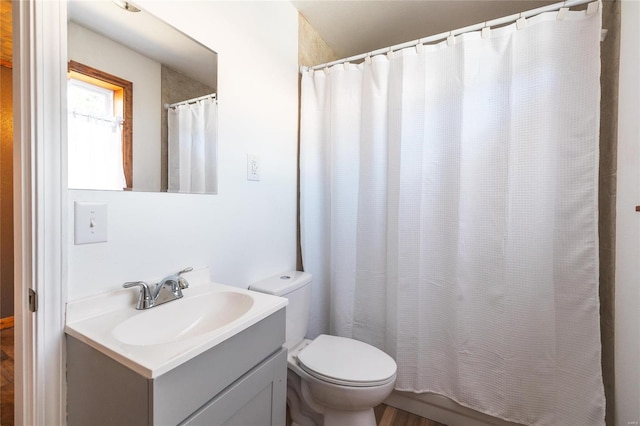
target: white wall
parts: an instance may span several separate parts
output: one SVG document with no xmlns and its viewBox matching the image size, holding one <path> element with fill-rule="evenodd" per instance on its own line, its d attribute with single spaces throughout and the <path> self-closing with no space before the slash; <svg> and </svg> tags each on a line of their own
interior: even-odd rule
<svg viewBox="0 0 640 426">
<path fill-rule="evenodd" d="M 133 115 L 134 119 L 133 134 L 134 145 L 133 152 L 133 182 L 136 190 L 151 191 L 159 191 L 161 186 L 160 159 L 161 151 L 161 64 L 126 47 L 71 21 L 68 25 L 68 58 L 124 79 L 133 83 Z"/>
<path fill-rule="evenodd" d="M 197 1 L 163 2 L 147 0 L 136 3 L 217 52 L 219 63 L 219 186 L 217 195 L 200 195 L 69 190 L 69 230 L 73 229 L 73 202 L 84 200 L 108 202 L 108 243 L 74 246 L 72 231 L 68 237 L 68 268 L 69 300 L 119 288 L 124 281 L 156 279 L 187 266 L 210 267 L 214 281 L 245 288 L 254 281 L 295 267 L 296 249 L 296 198 L 298 79 L 297 54 L 297 12 L 289 2 L 207 2 Z M 261 162 L 261 182 L 246 181 L 246 159 L 247 153 L 258 154 Z"/>
<path fill-rule="evenodd" d="M 640 0 L 622 0 L 621 5 L 621 45 L 619 103 L 617 182 L 616 251 L 615 359 L 615 410 L 616 424 L 622 426 L 637 425 L 640 420 L 640 225 L 640 213 L 635 211 L 635 206 L 640 204 L 640 28 Z"/>
</svg>

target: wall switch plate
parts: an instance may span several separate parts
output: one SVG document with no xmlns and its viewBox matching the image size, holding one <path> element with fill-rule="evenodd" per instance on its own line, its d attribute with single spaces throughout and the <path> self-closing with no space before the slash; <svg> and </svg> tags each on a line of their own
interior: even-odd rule
<svg viewBox="0 0 640 426">
<path fill-rule="evenodd" d="M 107 204 L 95 202 L 74 202 L 74 241 L 75 245 L 103 242 L 107 242 Z"/>
<path fill-rule="evenodd" d="M 260 161 L 258 156 L 253 154 L 247 154 L 247 180 L 257 181 L 261 180 L 260 179 Z"/>
</svg>

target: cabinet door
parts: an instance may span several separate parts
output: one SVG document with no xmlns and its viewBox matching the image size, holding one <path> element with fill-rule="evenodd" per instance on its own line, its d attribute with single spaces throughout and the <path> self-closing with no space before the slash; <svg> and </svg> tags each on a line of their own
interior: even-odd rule
<svg viewBox="0 0 640 426">
<path fill-rule="evenodd" d="M 257 366 L 239 379 L 208 403 L 191 417 L 184 422 L 185 425 L 194 426 L 209 426 L 213 425 L 230 426 L 284 426 L 285 422 L 286 401 L 287 353 L 285 349 L 281 349 L 264 362 Z"/>
<path fill-rule="evenodd" d="M 148 406 L 150 390 L 150 381 L 81 341 L 67 335 L 66 339 L 67 357 L 67 425 L 72 426 L 110 426 L 114 425 L 123 426 L 137 426 L 150 424 Z"/>
</svg>

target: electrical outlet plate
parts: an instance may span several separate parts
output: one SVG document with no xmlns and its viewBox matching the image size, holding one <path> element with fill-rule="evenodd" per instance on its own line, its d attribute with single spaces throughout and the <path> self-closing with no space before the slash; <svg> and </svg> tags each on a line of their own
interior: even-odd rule
<svg viewBox="0 0 640 426">
<path fill-rule="evenodd" d="M 258 181 L 260 180 L 260 161 L 258 156 L 254 154 L 247 154 L 247 180 Z"/>
<path fill-rule="evenodd" d="M 107 242 L 107 204 L 95 202 L 74 202 L 74 243 L 77 245 L 103 242 Z"/>
</svg>

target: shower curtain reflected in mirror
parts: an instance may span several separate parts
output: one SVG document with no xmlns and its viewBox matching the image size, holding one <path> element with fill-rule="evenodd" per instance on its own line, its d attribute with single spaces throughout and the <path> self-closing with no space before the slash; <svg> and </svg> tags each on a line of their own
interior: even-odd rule
<svg viewBox="0 0 640 426">
<path fill-rule="evenodd" d="M 217 159 L 217 102 L 215 98 L 170 107 L 168 111 L 168 192 L 197 193 L 217 193 L 217 177 L 216 173 Z"/>
<path fill-rule="evenodd" d="M 604 424 L 604 398 L 600 362 L 597 196 L 601 14 L 572 11 L 561 21 L 551 12 L 531 18 L 520 31 L 513 25 L 494 30 L 484 39 L 479 32 L 458 36 L 452 46 L 445 42 L 374 57 L 362 64 L 337 65 L 325 71 L 303 71 L 301 127 L 301 229 L 303 264 L 314 277 L 310 338 L 324 331 L 369 342 L 391 354 L 398 363 L 397 390 L 443 394 L 460 404 L 497 417 L 524 424 Z"/>
</svg>

